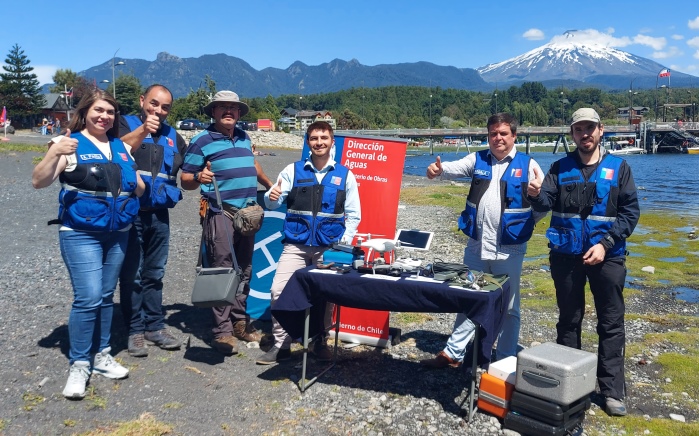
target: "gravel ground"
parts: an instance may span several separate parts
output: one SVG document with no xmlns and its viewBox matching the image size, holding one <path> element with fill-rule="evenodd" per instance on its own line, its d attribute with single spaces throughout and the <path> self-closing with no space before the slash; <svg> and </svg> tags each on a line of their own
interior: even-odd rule
<svg viewBox="0 0 699 436">
<path fill-rule="evenodd" d="M 393 316 L 391 326 L 402 329 L 402 343 L 386 350 L 362 346 L 340 350 L 341 362 L 302 395 L 298 388 L 301 353 L 297 348 L 290 363 L 268 367 L 254 364 L 261 352 L 255 342 L 235 357 L 224 357 L 210 349 L 209 310 L 193 308 L 189 303 L 199 232 L 197 193 L 189 192 L 172 213 L 172 237 L 164 297 L 169 329 L 188 344 L 180 350 L 170 352 L 151 347 L 147 359 L 132 358 L 126 351 L 126 333 L 117 307 L 113 327 L 113 354 L 132 370 L 128 379 L 118 381 L 92 376 L 88 396 L 81 402 L 68 401 L 60 395 L 67 376 L 67 321 L 72 298 L 71 286 L 60 255 L 55 226 L 47 227 L 45 222 L 55 216 L 58 186 L 36 191 L 30 186 L 33 153 L 0 154 L 0 230 L 7 253 L 0 258 L 0 379 L 3 392 L 0 408 L 0 434 L 75 434 L 119 421 L 135 420 L 146 411 L 174 427 L 174 434 L 301 434 L 308 435 L 351 434 L 383 435 L 516 434 L 502 429 L 501 420 L 480 412 L 470 424 L 464 420 L 464 375 L 460 369 L 424 370 L 417 362 L 441 350 L 453 325 L 454 314 L 429 314 L 413 324 Z M 669 342 L 643 356 L 627 356 L 630 413 L 655 417 L 683 413 L 688 421 L 695 421 L 697 413 L 683 411 L 680 404 L 693 398 L 660 397 L 655 386 L 662 382 L 654 356 L 667 351 L 683 351 Z M 433 252 L 446 261 L 461 261 L 463 242 L 450 231 L 457 217 L 444 208 L 400 206 L 398 226 L 434 230 Z M 522 345 L 555 340 L 555 314 L 527 310 L 527 274 L 548 274 L 544 271 L 527 271 L 523 277 Z M 697 307 L 671 299 L 659 290 L 649 290 L 627 301 L 629 313 L 695 313 Z M 257 149 L 275 154 L 258 157 L 267 174 L 274 176 L 287 164 L 298 157 L 298 151 L 261 148 Z M 645 334 L 674 328 L 670 326 L 634 320 L 627 323 L 628 341 L 637 341 Z M 595 312 L 592 308 L 586 319 L 587 331 L 594 332 Z M 405 177 L 404 186 L 427 183 L 422 177 Z M 322 367 L 309 358 L 311 374 Z M 259 327 L 269 332 L 270 323 L 259 322 Z M 595 405 L 589 413 L 602 413 Z M 613 430 L 598 428 L 603 434 Z"/>
</svg>

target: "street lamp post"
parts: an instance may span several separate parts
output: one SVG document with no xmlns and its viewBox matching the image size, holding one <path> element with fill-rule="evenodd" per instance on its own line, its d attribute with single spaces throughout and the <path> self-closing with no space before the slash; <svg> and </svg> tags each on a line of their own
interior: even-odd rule
<svg viewBox="0 0 699 436">
<path fill-rule="evenodd" d="M 564 105 L 563 96 L 564 98 L 564 94 L 561 90 L 560 94 L 561 110 L 562 121 L 562 125 L 565 125 L 565 120 Z"/>
<path fill-rule="evenodd" d="M 692 95 L 691 90 L 687 90 L 687 92 L 689 95 L 689 110 L 692 111 L 688 114 L 686 114 L 691 116 L 691 121 L 694 122 L 694 118 L 693 105 Z"/>
<path fill-rule="evenodd" d="M 638 92 L 633 92 L 630 88 L 629 93 L 629 124 L 632 124 L 632 120 L 634 112 L 633 107 L 633 96 L 638 94 Z"/>
<path fill-rule="evenodd" d="M 663 122 L 666 122 L 666 117 L 667 105 L 669 101 L 669 94 L 667 85 L 661 85 L 660 88 L 662 89 L 666 89 L 666 102 L 663 106 Z"/>
<path fill-rule="evenodd" d="M 116 89 L 115 76 L 115 68 L 116 66 L 125 65 L 125 62 L 121 61 L 115 63 L 115 57 L 119 50 L 119 49 L 116 50 L 112 58 L 112 76 L 113 96 L 116 101 L 117 99 Z M 107 81 L 103 80 L 102 82 L 105 83 L 109 83 L 108 79 Z"/>
<path fill-rule="evenodd" d="M 430 94 L 429 111 L 429 128 L 431 131 L 431 125 L 432 117 L 431 119 L 432 113 L 432 94 Z"/>
<path fill-rule="evenodd" d="M 497 91 L 495 94 L 494 92 L 495 104 L 495 112 L 497 115 L 498 111 L 498 104 L 497 95 L 498 97 Z"/>
<path fill-rule="evenodd" d="M 561 90 L 560 94 L 561 110 L 562 125 L 564 125 L 564 127 L 566 123 L 565 114 L 566 116 L 565 109 L 565 105 L 570 103 L 568 99 L 564 98 L 564 94 Z"/>
<path fill-rule="evenodd" d="M 365 130 L 366 126 L 365 125 L 365 113 L 364 109 L 365 105 L 365 95 L 362 95 L 362 130 Z"/>
</svg>

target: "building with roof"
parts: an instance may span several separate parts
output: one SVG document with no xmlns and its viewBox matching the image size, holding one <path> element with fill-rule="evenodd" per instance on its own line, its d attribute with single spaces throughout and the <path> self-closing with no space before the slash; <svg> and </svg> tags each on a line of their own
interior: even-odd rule
<svg viewBox="0 0 699 436">
<path fill-rule="evenodd" d="M 329 111 L 297 110 L 290 108 L 284 108 L 281 113 L 281 117 L 279 121 L 279 125 L 282 129 L 287 128 L 290 130 L 298 130 L 305 131 L 309 125 L 316 121 L 325 121 L 329 123 L 333 129 L 336 129 L 336 120 L 332 117 L 332 113 Z"/>
<path fill-rule="evenodd" d="M 45 104 L 41 109 L 41 114 L 46 117 L 49 117 L 53 119 L 59 118 L 62 124 L 70 119 L 74 109 L 69 106 L 64 95 L 55 93 L 44 94 L 45 100 Z"/>
</svg>

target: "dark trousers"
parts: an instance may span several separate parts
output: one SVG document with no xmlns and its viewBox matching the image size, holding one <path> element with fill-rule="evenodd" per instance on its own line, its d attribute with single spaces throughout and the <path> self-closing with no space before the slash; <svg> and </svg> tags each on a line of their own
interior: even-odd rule
<svg viewBox="0 0 699 436">
<path fill-rule="evenodd" d="M 235 303 L 231 305 L 212 308 L 214 326 L 212 330 L 216 338 L 232 336 L 233 330 L 233 323 L 239 321 L 249 321 L 249 316 L 246 312 L 246 302 L 250 289 L 250 283 L 255 235 L 245 236 L 235 231 L 231 220 L 222 214 L 218 214 L 209 210 L 203 222 L 204 265 L 210 267 L 229 267 L 233 264 L 228 236 L 229 234 L 232 240 L 237 262 L 243 273 L 243 279 L 240 284 L 243 288 L 242 292 L 236 299 Z"/>
<path fill-rule="evenodd" d="M 597 377 L 600 390 L 603 395 L 619 399 L 625 399 L 624 355 L 625 351 L 624 305 L 623 290 L 626 273 L 624 256 L 608 259 L 599 264 L 591 266 L 584 265 L 581 257 L 574 257 L 559 255 L 552 253 L 550 257 L 551 273 L 556 290 L 557 302 L 559 310 L 559 320 L 557 324 L 557 343 L 574 348 L 581 349 L 581 330 L 585 307 L 585 285 L 588 280 L 598 318 L 597 331 L 599 338 Z"/>
<path fill-rule="evenodd" d="M 163 293 L 163 280 L 168 257 L 170 230 L 168 208 L 149 211 L 140 211 L 129 233 L 128 246 L 124 262 L 119 276 L 120 284 L 120 301 L 122 313 L 130 335 L 147 331 L 157 331 L 164 328 L 164 313 L 162 305 Z"/>
</svg>

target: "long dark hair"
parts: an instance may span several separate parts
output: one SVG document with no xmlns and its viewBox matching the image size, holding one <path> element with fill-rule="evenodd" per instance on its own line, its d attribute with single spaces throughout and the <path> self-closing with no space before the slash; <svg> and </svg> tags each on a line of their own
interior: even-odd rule
<svg viewBox="0 0 699 436">
<path fill-rule="evenodd" d="M 112 105 L 115 111 L 115 116 L 113 126 L 107 132 L 107 136 L 111 138 L 115 138 L 119 136 L 119 120 L 118 104 L 114 97 L 109 93 L 100 89 L 94 89 L 83 96 L 78 104 L 74 116 L 66 128 L 71 130 L 71 132 L 78 132 L 84 129 L 86 125 L 86 114 L 92 105 L 99 100 L 103 100 Z"/>
</svg>

